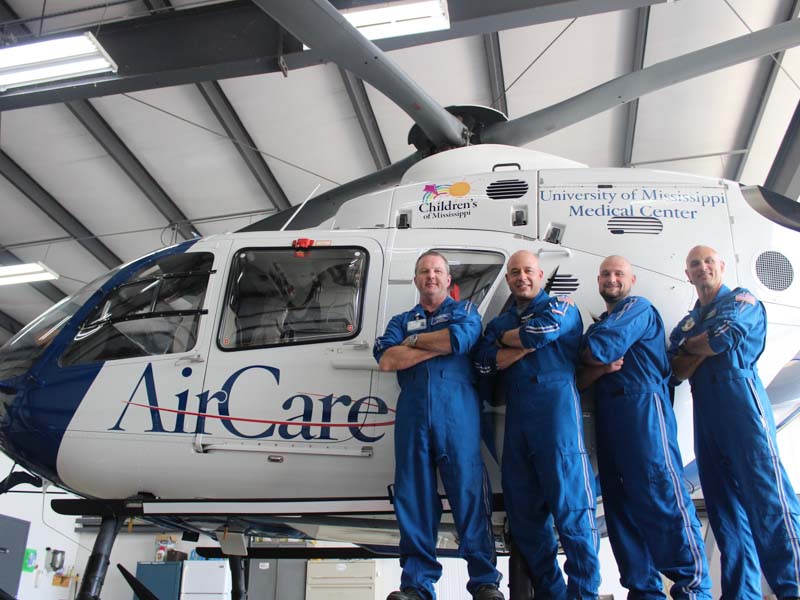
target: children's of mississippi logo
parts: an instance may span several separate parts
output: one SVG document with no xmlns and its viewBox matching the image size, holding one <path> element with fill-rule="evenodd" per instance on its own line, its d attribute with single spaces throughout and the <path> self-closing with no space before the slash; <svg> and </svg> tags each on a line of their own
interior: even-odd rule
<svg viewBox="0 0 800 600">
<path fill-rule="evenodd" d="M 428 184 L 424 187 L 423 202 L 431 202 L 438 199 L 442 196 L 463 197 L 467 195 L 470 191 L 470 186 L 466 181 L 461 181 L 450 185 L 432 184 Z"/>
<path fill-rule="evenodd" d="M 427 184 L 423 189 L 423 197 L 419 207 L 424 219 L 454 218 L 465 218 L 469 216 L 472 208 L 478 207 L 476 199 L 466 197 L 471 189 L 469 183 L 461 181 L 451 184 Z"/>
</svg>

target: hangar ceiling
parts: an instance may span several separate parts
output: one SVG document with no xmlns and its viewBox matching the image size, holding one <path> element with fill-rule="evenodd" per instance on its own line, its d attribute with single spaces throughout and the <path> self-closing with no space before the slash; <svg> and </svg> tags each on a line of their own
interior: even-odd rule
<svg viewBox="0 0 800 600">
<path fill-rule="evenodd" d="M 406 139 L 412 120 L 379 92 L 301 45 L 248 0 L 0 0 L 0 33 L 4 46 L 72 31 L 92 31 L 119 65 L 119 74 L 0 93 L 0 265 L 41 260 L 62 276 L 55 282 L 0 287 L 0 343 L 48 307 L 112 267 L 179 239 L 233 230 L 409 155 Z M 515 118 L 642 67 L 796 17 L 800 0 L 495 0 L 449 0 L 451 30 L 376 42 L 441 104 L 491 104 Z M 791 122 L 800 97 L 800 50 L 795 49 L 675 85 L 591 118 L 527 145 L 598 167 L 643 166 L 763 184 L 769 176 L 778 191 L 797 198 L 800 192 L 791 186 L 800 164 L 786 148 L 774 162 L 782 141 L 795 142 L 796 128 Z M 374 0 L 334 1 L 338 9 Z"/>
</svg>

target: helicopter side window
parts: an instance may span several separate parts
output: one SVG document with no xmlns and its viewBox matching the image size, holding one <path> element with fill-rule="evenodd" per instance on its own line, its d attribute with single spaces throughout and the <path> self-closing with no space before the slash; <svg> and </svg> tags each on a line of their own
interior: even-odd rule
<svg viewBox="0 0 800 600">
<path fill-rule="evenodd" d="M 77 334 L 61 358 L 61 364 L 66 365 L 183 352 L 191 350 L 195 346 L 200 315 L 206 313 L 202 306 L 213 262 L 213 253 L 187 253 L 166 256 L 140 269 L 127 280 L 116 287 L 103 299 L 82 324 Z"/>
<path fill-rule="evenodd" d="M 230 350 L 353 338 L 360 328 L 363 290 L 368 259 L 366 251 L 361 248 L 327 247 L 301 251 L 290 249 L 244 249 L 238 252 L 233 261 L 218 342 L 221 349 Z"/>
<path fill-rule="evenodd" d="M 450 294 L 455 300 L 469 301 L 479 306 L 488 293 L 501 271 L 505 260 L 504 256 L 498 252 L 462 250 L 434 249 L 445 256 L 450 264 L 451 280 Z"/>
</svg>

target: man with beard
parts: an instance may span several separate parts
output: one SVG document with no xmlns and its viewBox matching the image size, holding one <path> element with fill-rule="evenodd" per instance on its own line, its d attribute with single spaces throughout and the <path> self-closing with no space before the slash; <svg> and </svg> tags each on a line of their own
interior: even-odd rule
<svg viewBox="0 0 800 600">
<path fill-rule="evenodd" d="M 597 280 L 607 310 L 585 333 L 581 357 L 584 364 L 578 376 L 579 389 L 594 383 L 599 475 L 609 537 L 621 576 L 621 584 L 630 590 L 629 598 L 664 598 L 659 571 L 675 583 L 670 590 L 672 598 L 710 599 L 710 584 L 700 525 L 690 498 L 682 484 L 683 464 L 677 442 L 675 417 L 670 403 L 667 385 L 670 374 L 663 323 L 656 309 L 645 298 L 629 295 L 636 280 L 629 262 L 621 256 L 610 256 L 601 263 Z"/>
<path fill-rule="evenodd" d="M 506 423 L 502 465 L 504 500 L 513 538 L 529 568 L 536 597 L 558 599 L 596 598 L 600 580 L 593 476 L 583 441 L 580 398 L 575 385 L 575 372 L 583 326 L 579 311 L 569 296 L 551 297 L 542 289 L 543 273 L 534 254 L 523 250 L 512 254 L 507 265 L 506 281 L 515 300 L 508 309 L 490 322 L 474 353 L 476 369 L 482 377 L 498 376 L 506 401 Z M 566 586 L 557 560 L 558 544 L 553 529 L 554 521 L 567 559 L 564 566 L 569 580 Z"/>
<path fill-rule="evenodd" d="M 504 600 L 498 586 L 501 576 L 497 568 L 490 518 L 491 510 L 487 478 L 480 452 L 480 413 L 469 354 L 481 334 L 481 320 L 475 306 L 468 302 L 456 302 L 447 294 L 451 279 L 446 258 L 435 251 L 427 251 L 416 261 L 414 281 L 420 296 L 419 304 L 409 311 L 394 316 L 375 343 L 374 354 L 381 371 L 396 371 L 401 390 L 398 401 L 395 428 L 395 473 L 394 506 L 400 530 L 401 590 L 390 594 L 386 600 L 435 600 L 434 586 L 443 569 L 436 559 L 437 532 L 442 510 L 437 488 L 437 469 L 445 488 L 460 541 L 459 554 L 467 560 L 469 575 L 468 590 L 475 600 Z"/>
<path fill-rule="evenodd" d="M 775 426 L 770 402 L 756 369 L 756 363 L 765 346 L 766 318 L 764 306 L 745 288 L 730 289 L 722 283 L 726 264 L 712 247 L 696 246 L 686 257 L 686 275 L 697 291 L 698 300 L 692 311 L 682 319 L 670 336 L 670 353 L 676 379 L 690 379 L 693 398 L 695 446 L 699 473 L 710 522 L 720 549 L 722 598 L 761 598 L 761 570 L 775 593 L 782 599 L 800 597 L 800 506 L 778 455 Z"/>
</svg>

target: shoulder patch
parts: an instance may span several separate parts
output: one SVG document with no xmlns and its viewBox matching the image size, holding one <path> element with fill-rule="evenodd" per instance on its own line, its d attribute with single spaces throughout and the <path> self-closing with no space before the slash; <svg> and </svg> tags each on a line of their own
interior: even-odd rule
<svg viewBox="0 0 800 600">
<path fill-rule="evenodd" d="M 757 301 L 755 297 L 751 294 L 747 292 L 743 292 L 736 295 L 734 299 L 737 302 L 745 302 L 754 306 L 756 305 Z"/>
<path fill-rule="evenodd" d="M 571 306 L 574 306 L 574 301 L 568 296 L 559 295 L 550 300 L 550 311 L 555 314 L 562 316 L 564 316 Z"/>
<path fill-rule="evenodd" d="M 690 315 L 684 322 L 681 328 L 682 332 L 687 332 L 692 329 L 695 325 L 695 324 L 694 320 Z"/>
</svg>

